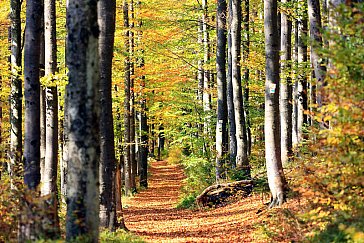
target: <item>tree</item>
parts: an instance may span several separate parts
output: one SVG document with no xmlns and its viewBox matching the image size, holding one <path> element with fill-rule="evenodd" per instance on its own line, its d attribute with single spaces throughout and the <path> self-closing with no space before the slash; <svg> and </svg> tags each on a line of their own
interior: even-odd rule
<svg viewBox="0 0 364 243">
<path fill-rule="evenodd" d="M 41 22 L 43 11 L 42 1 L 38 0 L 32 0 L 27 2 L 26 17 L 26 25 L 24 49 L 24 86 L 25 108 L 25 127 L 24 150 L 24 182 L 27 188 L 32 191 L 35 191 L 40 182 L 40 96 L 40 79 L 39 75 L 40 59 L 40 46 Z M 24 213 L 20 219 L 21 223 L 19 231 L 19 241 L 32 240 L 36 239 L 38 237 L 39 223 L 31 219 L 33 212 L 29 211 L 29 207 L 24 207 Z M 22 203 L 26 204 L 32 203 L 26 200 Z"/>
<path fill-rule="evenodd" d="M 123 13 L 125 33 L 124 46 L 125 50 L 124 69 L 124 91 L 125 95 L 124 100 L 124 151 L 124 158 L 125 192 L 126 195 L 130 195 L 132 188 L 131 175 L 132 171 L 131 170 L 130 149 L 130 145 L 131 141 L 130 136 L 131 131 L 130 128 L 130 93 L 131 84 L 130 61 L 130 54 L 129 23 L 128 4 L 127 0 L 124 0 L 123 7 Z"/>
<path fill-rule="evenodd" d="M 323 43 L 321 30 L 322 28 L 321 19 L 320 2 L 317 0 L 308 0 L 308 14 L 310 26 L 311 51 L 310 53 L 312 66 L 313 66 L 317 85 L 317 91 L 316 100 L 319 107 L 321 107 L 323 102 L 323 89 L 325 76 L 326 72 L 326 68 L 322 62 L 322 58 L 319 54 L 319 49 L 322 48 Z"/>
<path fill-rule="evenodd" d="M 147 104 L 146 95 L 144 89 L 146 85 L 145 80 L 145 76 L 141 74 L 140 79 L 140 120 L 139 124 L 140 128 L 139 127 L 140 137 L 139 157 L 140 171 L 140 186 L 146 188 L 148 187 L 148 163 L 147 159 L 148 155 L 148 125 L 147 120 L 148 122 L 147 111 Z M 137 26 L 139 29 L 137 33 L 138 37 L 137 38 L 138 53 L 137 60 L 137 66 L 141 71 L 145 67 L 144 52 L 142 48 L 142 37 L 143 33 L 140 29 L 143 24 L 142 19 L 137 19 Z M 141 9 L 141 1 L 137 0 L 137 6 L 140 12 Z"/>
<path fill-rule="evenodd" d="M 264 129 L 265 135 L 265 151 L 266 163 L 269 187 L 272 195 L 270 206 L 271 207 L 282 204 L 285 199 L 284 189 L 285 185 L 285 181 L 282 166 L 281 158 L 280 135 L 279 98 L 279 47 L 277 33 L 277 0 L 264 0 L 264 18 L 265 40 L 266 66 L 265 97 L 265 125 Z"/>
<path fill-rule="evenodd" d="M 227 40 L 226 33 L 226 23 L 227 7 L 226 0 L 219 0 L 217 4 L 217 12 L 216 16 L 217 26 L 217 42 L 216 59 L 217 81 L 217 91 L 218 95 L 217 108 L 217 114 L 216 137 L 216 149 L 217 153 L 216 158 L 216 180 L 218 181 L 224 177 L 224 164 L 227 147 L 227 98 L 226 67 L 226 44 Z"/>
<path fill-rule="evenodd" d="M 231 31 L 232 31 L 231 27 L 232 19 L 232 1 L 228 0 L 228 13 L 229 11 L 228 20 L 228 35 L 227 39 L 228 45 L 228 49 L 227 53 L 228 59 L 227 85 L 227 102 L 228 112 L 229 134 L 229 144 L 230 166 L 235 168 L 236 164 L 237 147 L 236 130 L 235 120 L 234 101 L 233 93 L 232 72 L 232 57 L 231 53 L 232 45 Z"/>
<path fill-rule="evenodd" d="M 11 59 L 10 57 L 11 65 L 11 92 L 10 121 L 10 157 L 10 172 L 12 179 L 14 176 L 14 169 L 15 165 L 20 165 L 22 154 L 22 82 L 20 77 L 21 73 L 22 60 L 21 49 L 21 19 L 20 15 L 21 11 L 21 0 L 10 0 L 11 8 L 10 14 L 11 26 L 10 30 L 11 44 Z"/>
<path fill-rule="evenodd" d="M 279 106 L 280 110 L 281 134 L 281 156 L 282 164 L 285 165 L 289 160 L 292 154 L 292 95 L 291 70 L 291 46 L 292 24 L 287 15 L 288 14 L 283 12 L 281 15 L 281 45 L 281 53 L 280 57 L 281 63 L 281 72 L 280 95 L 280 99 Z M 290 1 L 282 0 L 282 5 Z"/>
<path fill-rule="evenodd" d="M 50 200 L 46 203 L 49 203 L 51 213 L 48 215 L 46 224 L 46 234 L 51 238 L 58 238 L 60 232 L 59 227 L 57 199 L 57 179 L 58 157 L 58 100 L 57 87 L 54 81 L 53 75 L 57 72 L 57 56 L 56 33 L 56 9 L 55 0 L 44 0 L 44 36 L 45 52 L 45 74 L 51 82 L 45 90 L 46 97 L 45 98 L 46 107 L 45 114 L 46 112 L 45 133 L 45 153 L 44 168 L 42 176 L 42 186 L 41 191 L 42 195 L 50 195 Z"/>
<path fill-rule="evenodd" d="M 115 155 L 114 130 L 112 108 L 112 96 L 111 92 L 112 82 L 112 64 L 114 45 L 115 19 L 116 17 L 116 4 L 115 0 L 101 0 L 98 4 L 98 21 L 100 29 L 99 45 L 100 67 L 100 102 L 101 106 L 100 125 L 100 143 L 101 147 L 100 162 L 100 226 L 113 230 L 117 227 L 115 186 L 116 160 Z"/>
<path fill-rule="evenodd" d="M 100 152 L 99 125 L 100 102 L 99 91 L 99 66 L 98 43 L 99 28 L 97 22 L 97 1 L 87 1 L 69 0 L 67 12 L 67 27 L 68 31 L 67 44 L 67 63 L 69 71 L 68 74 L 69 82 L 67 88 L 68 116 L 67 123 L 67 127 L 69 138 L 68 145 L 69 161 L 68 165 L 66 234 L 67 242 L 79 237 L 88 241 L 97 242 L 99 229 L 99 156 Z"/>
<path fill-rule="evenodd" d="M 245 118 L 244 104 L 243 99 L 242 93 L 241 74 L 241 68 L 240 64 L 241 56 L 240 52 L 241 50 L 241 20 L 242 16 L 241 5 L 241 0 L 229 0 L 232 1 L 232 12 L 230 13 L 232 16 L 230 25 L 231 31 L 231 47 L 232 69 L 232 76 L 233 98 L 235 118 L 236 131 L 237 147 L 236 164 L 237 168 L 243 172 L 244 176 L 250 177 L 250 168 L 248 155 L 247 136 Z"/>
</svg>

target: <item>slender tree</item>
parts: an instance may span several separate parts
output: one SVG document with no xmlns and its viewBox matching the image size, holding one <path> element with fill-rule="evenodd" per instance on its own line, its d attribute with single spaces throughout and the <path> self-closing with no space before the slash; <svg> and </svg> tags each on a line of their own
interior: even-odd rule
<svg viewBox="0 0 364 243">
<path fill-rule="evenodd" d="M 235 119 L 234 102 L 233 92 L 232 73 L 232 57 L 231 53 L 232 45 L 231 33 L 232 13 L 232 1 L 228 0 L 228 34 L 227 38 L 228 48 L 227 54 L 228 58 L 227 87 L 227 102 L 228 112 L 229 134 L 229 147 L 230 163 L 230 167 L 234 168 L 236 165 L 237 146 L 236 131 Z"/>
<path fill-rule="evenodd" d="M 250 177 L 250 169 L 248 155 L 247 136 L 245 118 L 244 104 L 243 99 L 242 93 L 241 74 L 241 68 L 240 64 L 241 56 L 241 29 L 242 17 L 241 0 L 229 0 L 232 1 L 232 20 L 230 25 L 231 31 L 231 37 L 232 41 L 231 46 L 232 70 L 233 99 L 234 106 L 235 120 L 236 130 L 237 148 L 236 165 L 239 170 L 243 171 L 244 176 Z"/>
<path fill-rule="evenodd" d="M 68 116 L 67 124 L 69 137 L 68 145 L 69 161 L 68 167 L 66 235 L 67 242 L 73 240 L 78 236 L 90 242 L 98 242 L 99 224 L 99 156 L 100 152 L 99 119 L 100 108 L 99 85 L 99 67 L 98 40 L 99 30 L 97 20 L 97 1 L 89 1 L 69 0 L 67 12 L 67 27 L 68 31 L 67 44 L 67 63 L 69 71 L 68 74 L 69 82 L 67 88 Z"/>
<path fill-rule="evenodd" d="M 10 172 L 12 179 L 15 175 L 14 174 L 15 165 L 20 165 L 22 154 L 22 82 L 20 77 L 21 75 L 22 58 L 21 51 L 21 1 L 19 0 L 11 0 L 10 13 L 11 27 L 10 31 L 11 43 L 11 92 L 10 119 Z"/>
<path fill-rule="evenodd" d="M 136 182 L 137 171 L 136 148 L 135 124 L 135 98 L 134 89 L 135 77 L 134 79 L 135 71 L 135 54 L 134 56 L 135 49 L 134 27 L 135 14 L 134 11 L 134 2 L 135 1 L 131 0 L 129 6 L 130 19 L 129 24 L 129 40 L 130 48 L 129 46 L 130 66 L 130 109 L 129 113 L 130 125 L 130 153 L 131 175 L 131 188 L 133 192 L 136 192 Z"/>
<path fill-rule="evenodd" d="M 128 4 L 127 0 L 124 0 L 123 7 L 123 13 L 125 32 L 125 38 L 124 42 L 125 48 L 125 54 L 126 54 L 124 62 L 124 91 L 125 95 L 124 102 L 124 151 L 124 167 L 125 189 L 125 194 L 130 195 L 132 190 L 131 175 L 130 147 L 131 140 L 130 139 L 130 98 L 130 85 L 131 81 L 130 64 L 130 58 L 129 53 L 130 55 L 129 32 L 129 23 Z"/>
<path fill-rule="evenodd" d="M 216 137 L 216 149 L 217 153 L 216 158 L 216 180 L 218 181 L 225 177 L 224 172 L 226 149 L 227 151 L 227 98 L 226 67 L 226 45 L 227 41 L 226 28 L 226 23 L 227 7 L 226 0 L 219 0 L 217 4 L 217 11 L 216 15 L 217 27 L 217 42 L 216 59 L 217 81 L 217 91 L 218 95 L 217 108 L 217 114 Z"/>
<path fill-rule="evenodd" d="M 42 177 L 42 184 L 41 191 L 42 195 L 50 195 L 50 199 L 46 202 L 50 207 L 49 213 L 46 222 L 45 228 L 48 238 L 58 238 L 60 232 L 59 228 L 57 194 L 57 179 L 58 157 L 58 100 L 57 87 L 54 82 L 45 89 L 46 98 L 45 96 L 46 109 L 45 112 L 46 113 L 45 132 L 45 154 L 44 167 Z M 55 80 L 51 77 L 57 72 L 57 56 L 56 33 L 56 5 L 55 0 L 44 0 L 44 32 L 45 54 L 45 75 L 51 78 L 49 80 Z"/>
<path fill-rule="evenodd" d="M 314 72 L 316 80 L 317 86 L 317 93 L 316 97 L 318 106 L 321 107 L 323 102 L 322 103 L 323 97 L 322 99 L 324 82 L 326 72 L 326 68 L 322 61 L 323 61 L 319 54 L 319 49 L 323 47 L 322 32 L 321 34 L 322 28 L 321 19 L 320 2 L 317 0 L 308 0 L 308 14 L 310 26 L 310 35 L 311 43 L 310 54 L 312 66 L 314 67 Z"/>
<path fill-rule="evenodd" d="M 272 195 L 270 207 L 283 204 L 285 197 L 284 193 L 285 181 L 282 167 L 281 158 L 280 135 L 279 99 L 279 47 L 277 33 L 277 0 L 264 0 L 264 21 L 266 64 L 265 100 L 265 153 L 269 187 Z"/>
<path fill-rule="evenodd" d="M 281 137 L 281 156 L 282 164 L 285 165 L 288 161 L 292 153 L 292 96 L 291 69 L 291 46 L 292 24 L 287 15 L 288 14 L 283 12 L 281 15 L 281 42 L 280 46 L 281 52 L 280 58 L 281 62 L 281 71 L 280 94 L 280 99 L 279 103 L 280 107 Z M 282 0 L 282 5 L 289 1 Z"/>
</svg>

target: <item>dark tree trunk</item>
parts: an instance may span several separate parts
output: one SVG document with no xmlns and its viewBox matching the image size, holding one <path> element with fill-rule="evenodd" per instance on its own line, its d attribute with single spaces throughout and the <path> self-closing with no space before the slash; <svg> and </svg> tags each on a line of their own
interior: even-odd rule
<svg viewBox="0 0 364 243">
<path fill-rule="evenodd" d="M 27 0 L 26 19 L 26 24 L 24 52 L 24 86 L 25 108 L 25 127 L 24 150 L 24 182 L 27 188 L 35 191 L 40 182 L 40 95 L 40 47 L 41 23 L 43 11 L 42 1 L 38 0 Z M 25 199 L 24 204 L 25 204 L 24 211 L 21 215 L 19 233 L 19 241 L 35 240 L 39 237 L 40 223 L 34 219 L 36 213 L 27 207 L 28 204 L 32 205 L 33 202 Z"/>
<path fill-rule="evenodd" d="M 108 228 L 113 231 L 117 227 L 115 187 L 116 161 L 115 155 L 114 130 L 112 108 L 112 95 L 111 91 L 112 87 L 112 64 L 114 44 L 115 23 L 116 15 L 116 2 L 113 0 L 100 0 L 98 4 L 98 21 L 100 29 L 99 45 L 100 67 L 100 102 L 101 106 L 100 123 L 100 150 L 101 148 L 100 160 L 100 227 Z"/>
<path fill-rule="evenodd" d="M 265 153 L 267 170 L 269 187 L 272 195 L 272 199 L 270 207 L 280 205 L 284 202 L 285 196 L 284 192 L 285 182 L 282 166 L 281 159 L 280 134 L 279 100 L 279 48 L 277 32 L 277 0 L 264 0 L 264 21 L 266 64 L 265 100 Z"/>
<path fill-rule="evenodd" d="M 99 226 L 99 175 L 100 145 L 99 122 L 100 105 L 99 88 L 99 66 L 98 43 L 99 28 L 97 22 L 97 1 L 87 1 L 69 0 L 67 12 L 67 27 L 68 31 L 67 46 L 67 63 L 69 71 L 68 74 L 69 82 L 67 88 L 68 116 L 67 124 L 69 135 L 68 150 L 69 154 L 68 175 L 66 233 L 66 240 L 70 241 L 78 237 L 85 239 L 90 242 L 98 242 Z"/>
<path fill-rule="evenodd" d="M 217 153 L 216 158 L 216 180 L 218 181 L 225 178 L 224 170 L 225 168 L 225 157 L 227 150 L 227 94 L 226 71 L 226 46 L 227 42 L 226 29 L 226 23 L 227 7 L 226 0 L 218 0 L 217 7 L 217 12 L 216 16 L 217 24 L 217 42 L 216 59 L 217 81 L 217 93 L 218 97 L 217 106 L 217 113 L 216 136 L 216 149 Z"/>
<path fill-rule="evenodd" d="M 130 129 L 130 86 L 131 82 L 130 71 L 130 59 L 129 55 L 130 51 L 129 36 L 129 24 L 128 5 L 128 1 L 124 0 L 123 8 L 124 26 L 127 29 L 125 33 L 125 54 L 126 54 L 124 62 L 124 69 L 125 73 L 124 80 L 125 85 L 124 91 L 125 95 L 124 102 L 124 157 L 124 167 L 125 189 L 125 193 L 127 196 L 131 194 L 132 190 L 131 175 L 130 147 L 131 140 L 130 137 L 131 130 Z"/>
</svg>

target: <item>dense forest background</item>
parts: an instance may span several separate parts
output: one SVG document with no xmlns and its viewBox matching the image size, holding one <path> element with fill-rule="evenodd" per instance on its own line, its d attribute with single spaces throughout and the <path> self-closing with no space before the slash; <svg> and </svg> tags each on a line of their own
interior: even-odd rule
<svg viewBox="0 0 364 243">
<path fill-rule="evenodd" d="M 124 215 L 133 198 L 151 188 L 150 180 L 160 160 L 182 168 L 184 176 L 177 203 L 172 207 L 195 214 L 204 210 L 208 212 L 239 202 L 249 209 L 242 216 L 259 215 L 259 222 L 239 241 L 272 242 L 308 241 L 317 242 L 364 242 L 364 152 L 363 110 L 364 106 L 364 6 L 361 1 L 277 0 L 158 1 L 108 0 L 91 1 L 63 0 L 12 0 L 0 2 L 0 242 L 43 240 L 144 242 L 143 235 L 137 233 Z"/>
</svg>

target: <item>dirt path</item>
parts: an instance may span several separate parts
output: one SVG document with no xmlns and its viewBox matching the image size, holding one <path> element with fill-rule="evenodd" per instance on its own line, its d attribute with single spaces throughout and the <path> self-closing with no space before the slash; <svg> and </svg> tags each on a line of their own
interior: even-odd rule
<svg viewBox="0 0 364 243">
<path fill-rule="evenodd" d="M 153 162 L 150 169 L 151 175 L 149 179 L 149 188 L 135 195 L 136 196 L 126 203 L 128 207 L 124 212 L 124 215 L 127 227 L 135 234 L 140 236 L 148 242 L 253 242 L 257 242 L 252 233 L 255 228 L 255 224 L 258 219 L 257 210 L 262 206 L 261 201 L 258 197 L 251 197 L 239 202 L 220 208 L 204 211 L 198 211 L 175 209 L 176 205 L 179 199 L 180 190 L 184 176 L 182 169 L 175 165 L 170 165 L 165 161 Z"/>
</svg>

